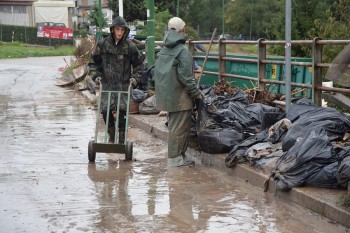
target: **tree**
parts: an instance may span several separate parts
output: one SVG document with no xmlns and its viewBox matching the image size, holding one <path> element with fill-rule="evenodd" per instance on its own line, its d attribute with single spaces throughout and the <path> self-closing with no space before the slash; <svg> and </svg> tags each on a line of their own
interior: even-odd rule
<svg viewBox="0 0 350 233">
<path fill-rule="evenodd" d="M 275 0 L 253 0 L 249 1 L 243 0 L 238 0 L 234 1 L 227 2 L 226 19 L 226 23 L 232 34 L 237 34 L 250 35 L 250 31 L 253 36 L 261 38 L 274 39 L 276 38 L 274 27 L 281 21 L 282 17 L 283 9 L 283 5 L 281 1 Z"/>
<path fill-rule="evenodd" d="M 147 0 L 131 1 L 127 1 L 123 0 L 123 9 L 124 17 L 127 22 L 132 22 L 136 20 L 140 20 L 143 21 L 147 20 L 147 14 L 146 16 L 147 8 Z M 162 11 L 169 10 L 167 11 L 173 15 L 174 15 L 176 10 L 175 7 L 176 1 L 161 0 L 157 0 L 156 2 L 155 0 L 155 6 L 160 10 L 158 11 Z M 114 16 L 120 15 L 119 14 L 119 0 L 108 0 L 108 6 L 113 12 Z"/>
<path fill-rule="evenodd" d="M 199 33 L 201 37 L 207 38 L 210 37 L 214 28 L 217 28 L 219 33 L 223 32 L 222 31 L 222 6 L 221 1 L 217 0 L 191 0 L 187 1 L 181 1 L 187 3 L 181 5 L 180 15 L 179 16 L 183 18 L 187 25 L 197 29 L 197 33 Z M 220 2 L 220 4 L 217 3 Z"/>
<path fill-rule="evenodd" d="M 340 39 L 350 39 L 350 13 L 349 15 L 350 9 L 350 0 L 337 0 L 332 4 L 326 12 L 325 20 L 319 19 L 314 20 L 314 26 L 309 30 L 308 35 L 311 37 L 319 37 L 323 39 L 333 39 L 331 40 Z M 339 46 L 333 46 L 331 47 L 325 47 L 324 54 L 324 60 L 330 63 L 343 48 Z"/>
<path fill-rule="evenodd" d="M 140 1 L 127 1 L 123 0 L 123 17 L 127 22 L 131 22 L 137 20 L 146 20 L 146 0 Z M 108 6 L 113 12 L 113 18 L 119 15 L 119 0 L 108 0 Z"/>
<path fill-rule="evenodd" d="M 90 11 L 88 15 L 88 20 L 90 23 L 90 25 L 99 27 L 99 9 L 97 3 L 95 3 L 94 6 L 93 10 Z M 103 17 L 101 19 L 101 26 L 102 28 L 106 26 L 107 26 L 107 19 Z"/>
</svg>

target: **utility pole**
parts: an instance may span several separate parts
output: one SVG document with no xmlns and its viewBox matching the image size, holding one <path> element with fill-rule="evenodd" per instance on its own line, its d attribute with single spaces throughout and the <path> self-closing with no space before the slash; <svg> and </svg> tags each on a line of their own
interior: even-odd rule
<svg viewBox="0 0 350 233">
<path fill-rule="evenodd" d="M 292 47 L 291 40 L 291 6 L 292 8 L 291 0 L 286 0 L 285 9 L 285 60 L 285 83 L 286 81 L 285 88 L 286 104 L 286 108 L 285 112 L 288 113 L 291 103 L 291 45 Z"/>
<path fill-rule="evenodd" d="M 250 20 L 250 40 L 252 40 L 252 20 L 253 6 L 253 0 L 251 0 L 251 5 Z"/>
<path fill-rule="evenodd" d="M 224 8 L 225 0 L 222 0 L 222 35 L 224 36 L 225 27 L 225 23 Z"/>
<path fill-rule="evenodd" d="M 179 17 L 179 0 L 177 0 L 176 12 L 176 16 Z"/>
<path fill-rule="evenodd" d="M 154 64 L 155 60 L 155 48 L 154 50 L 155 44 L 155 27 L 154 8 L 154 0 L 147 0 L 147 46 L 146 50 L 147 56 L 147 68 L 149 68 Z"/>
<path fill-rule="evenodd" d="M 119 16 L 124 17 L 123 14 L 123 0 L 119 0 Z"/>
<path fill-rule="evenodd" d="M 99 28 L 96 38 L 97 36 L 96 41 L 98 41 L 102 36 L 102 7 L 101 0 L 98 0 L 98 28 Z"/>
</svg>

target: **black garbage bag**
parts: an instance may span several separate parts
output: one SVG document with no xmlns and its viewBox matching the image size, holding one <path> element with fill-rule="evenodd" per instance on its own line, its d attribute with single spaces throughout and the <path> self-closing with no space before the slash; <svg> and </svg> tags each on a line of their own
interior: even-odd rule
<svg viewBox="0 0 350 233">
<path fill-rule="evenodd" d="M 281 111 L 277 108 L 261 104 L 249 104 L 247 95 L 243 91 L 239 89 L 233 94 L 219 95 L 215 95 L 213 88 L 208 88 L 202 91 L 206 94 L 206 97 L 198 109 L 197 135 L 199 143 L 203 145 L 202 151 L 209 153 L 224 153 L 229 152 L 232 148 L 243 140 L 259 132 L 263 118 L 264 112 L 277 112 Z M 219 143 L 221 140 L 224 146 L 219 146 L 214 150 L 215 145 L 209 145 L 204 143 Z M 226 139 L 222 135 L 229 135 L 230 137 Z M 224 128 L 226 132 L 220 133 Z M 226 144 L 231 142 L 231 145 Z M 210 131 L 214 131 L 211 134 Z"/>
<path fill-rule="evenodd" d="M 285 117 L 285 113 L 283 112 L 277 112 L 275 111 L 271 112 L 265 111 L 261 113 L 261 118 L 260 120 L 261 124 L 261 128 L 259 129 L 264 130 L 269 128 L 273 125 L 284 118 Z"/>
<path fill-rule="evenodd" d="M 327 188 L 339 188 L 340 186 L 337 181 L 336 175 L 338 170 L 339 165 L 338 162 L 334 162 L 328 165 L 327 165 L 320 169 L 317 173 L 311 174 L 308 178 L 305 183 L 305 185 L 309 185 L 318 187 Z"/>
<path fill-rule="evenodd" d="M 311 131 L 317 128 L 321 128 L 325 130 L 331 142 L 332 141 L 343 138 L 344 133 L 350 130 L 350 122 L 349 118 L 342 113 L 334 109 L 328 108 L 316 107 L 312 105 L 304 105 L 302 106 L 307 109 L 301 113 L 297 118 L 295 114 L 293 114 L 295 120 L 292 125 L 289 129 L 283 141 L 282 147 L 283 151 L 287 151 L 295 144 L 296 140 L 304 138 Z M 300 107 L 301 106 L 297 106 L 299 113 Z M 291 109 L 292 113 L 294 111 L 293 106 Z"/>
<path fill-rule="evenodd" d="M 337 182 L 338 182 L 340 186 L 345 188 L 349 186 L 348 185 L 350 181 L 350 148 L 348 147 L 342 151 L 343 152 L 339 154 L 340 160 L 340 162 L 336 176 Z"/>
<path fill-rule="evenodd" d="M 233 167 L 238 164 L 248 162 L 246 151 L 252 146 L 258 143 L 263 142 L 267 142 L 268 134 L 266 130 L 261 132 L 246 139 L 238 144 L 235 145 L 230 151 L 228 155 L 225 159 L 225 163 L 226 167 Z"/>
<path fill-rule="evenodd" d="M 316 181 L 316 176 L 322 176 L 317 174 L 326 166 L 337 161 L 337 157 L 325 129 L 321 128 L 316 128 L 307 135 L 302 138 L 299 138 L 293 146 L 277 160 L 276 169 L 273 171 L 272 176 L 278 190 L 288 190 L 294 187 L 302 186 L 306 183 L 313 184 L 312 181 L 313 177 Z M 321 180 L 330 180 L 326 177 L 318 177 L 317 182 L 319 186 Z"/>
<path fill-rule="evenodd" d="M 204 129 L 200 131 L 198 135 L 198 139 L 200 150 L 205 152 L 208 153 L 214 154 L 219 153 L 225 153 L 229 151 L 232 147 L 232 145 L 234 145 L 241 141 L 243 136 L 242 134 L 233 129 L 227 128 L 219 128 L 215 129 Z"/>
<path fill-rule="evenodd" d="M 293 122 L 297 120 L 299 117 L 301 115 L 310 111 L 312 111 L 316 109 L 319 109 L 320 107 L 309 100 L 307 99 L 300 99 L 290 107 L 290 108 L 286 115 L 286 118 Z"/>
</svg>

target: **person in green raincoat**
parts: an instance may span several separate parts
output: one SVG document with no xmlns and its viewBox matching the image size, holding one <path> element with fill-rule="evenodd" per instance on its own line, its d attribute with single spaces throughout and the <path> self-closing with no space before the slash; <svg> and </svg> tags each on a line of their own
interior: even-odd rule
<svg viewBox="0 0 350 233">
<path fill-rule="evenodd" d="M 158 110 L 168 112 L 168 128 L 169 132 L 168 143 L 168 167 L 187 166 L 194 165 L 194 161 L 186 160 L 185 152 L 186 152 L 190 135 L 191 121 L 191 116 L 194 105 L 194 99 L 203 99 L 204 95 L 197 86 L 193 71 L 193 58 L 185 44 L 186 40 L 184 36 L 185 32 L 185 23 L 181 18 L 173 17 L 168 21 L 168 30 L 163 39 L 164 45 L 157 55 L 154 72 L 156 106 Z"/>
<path fill-rule="evenodd" d="M 110 30 L 110 35 L 107 37 L 100 40 L 97 44 L 92 56 L 94 62 L 96 66 L 97 71 L 101 77 L 101 82 L 103 90 L 112 91 L 128 91 L 130 81 L 134 87 L 137 85 L 139 80 L 132 78 L 132 71 L 142 64 L 144 60 L 144 55 L 141 54 L 134 43 L 127 39 L 130 30 L 127 23 L 124 18 L 117 16 L 113 21 Z M 119 117 L 119 124 L 118 129 L 120 142 L 123 142 L 124 138 L 127 101 L 127 95 L 121 95 L 121 99 Z M 108 128 L 109 140 L 110 142 L 114 142 L 115 130 L 115 124 L 113 114 L 113 110 L 117 109 L 117 94 L 112 94 L 110 105 Z M 106 124 L 108 104 L 108 95 L 104 93 L 101 97 L 101 113 Z"/>
</svg>

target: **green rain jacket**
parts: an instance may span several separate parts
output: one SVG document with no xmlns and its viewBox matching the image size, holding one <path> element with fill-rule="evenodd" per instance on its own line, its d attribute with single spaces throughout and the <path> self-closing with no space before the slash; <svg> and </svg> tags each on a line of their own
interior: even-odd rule
<svg viewBox="0 0 350 233">
<path fill-rule="evenodd" d="M 193 108 L 193 98 L 200 96 L 200 91 L 197 87 L 193 72 L 193 61 L 192 56 L 185 45 L 186 40 L 184 36 L 174 30 L 170 30 L 164 37 L 164 45 L 158 54 L 155 64 L 154 76 L 155 82 L 155 93 L 157 110 L 172 112 L 188 110 Z"/>
</svg>

